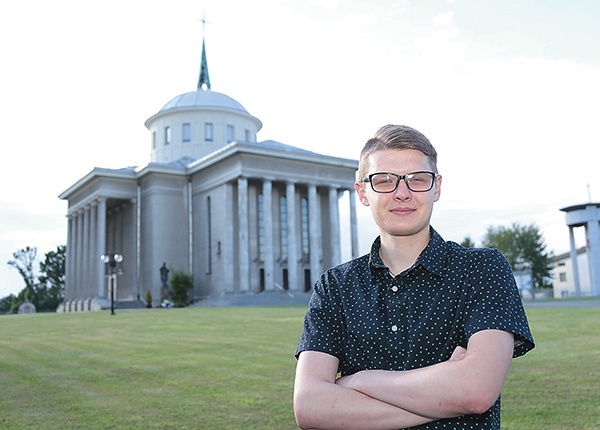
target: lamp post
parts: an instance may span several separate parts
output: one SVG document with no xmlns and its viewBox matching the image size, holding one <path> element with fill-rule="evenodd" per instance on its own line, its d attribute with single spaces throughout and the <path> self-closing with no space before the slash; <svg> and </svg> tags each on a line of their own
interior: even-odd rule
<svg viewBox="0 0 600 430">
<path fill-rule="evenodd" d="M 101 261 L 108 265 L 109 269 L 108 280 L 108 287 L 110 292 L 111 308 L 111 315 L 115 315 L 114 308 L 114 301 L 115 299 L 114 294 L 116 286 L 116 280 L 117 274 L 115 270 L 117 263 L 121 263 L 123 260 L 123 255 L 116 253 L 112 254 L 105 254 L 101 256 Z"/>
</svg>

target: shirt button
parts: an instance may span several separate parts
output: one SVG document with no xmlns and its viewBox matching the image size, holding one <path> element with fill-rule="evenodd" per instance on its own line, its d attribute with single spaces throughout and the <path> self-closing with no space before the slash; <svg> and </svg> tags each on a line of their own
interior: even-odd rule
<svg viewBox="0 0 600 430">
<path fill-rule="evenodd" d="M 396 286 L 394 286 L 390 289 L 394 292 L 397 292 L 398 291 L 398 287 Z"/>
<path fill-rule="evenodd" d="M 395 332 L 399 329 L 398 328 L 396 325 L 393 325 L 391 328 L 392 331 Z"/>
</svg>

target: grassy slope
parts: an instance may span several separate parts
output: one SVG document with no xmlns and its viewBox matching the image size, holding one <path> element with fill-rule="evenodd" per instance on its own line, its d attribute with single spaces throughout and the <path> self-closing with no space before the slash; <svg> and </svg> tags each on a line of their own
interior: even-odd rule
<svg viewBox="0 0 600 430">
<path fill-rule="evenodd" d="M 295 429 L 291 404 L 295 361 L 293 354 L 301 327 L 304 308 L 273 307 L 269 308 L 216 308 L 164 309 L 119 312 L 113 317 L 108 312 L 0 316 L 0 429 Z M 593 429 L 600 420 L 600 338 L 598 332 L 600 313 L 598 309 L 536 309 L 527 309 L 538 348 L 514 362 L 503 393 L 503 429 Z"/>
</svg>

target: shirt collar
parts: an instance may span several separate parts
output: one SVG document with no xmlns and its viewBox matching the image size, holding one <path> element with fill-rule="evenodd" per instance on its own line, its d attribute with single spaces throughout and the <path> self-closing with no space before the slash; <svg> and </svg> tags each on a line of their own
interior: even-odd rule
<svg viewBox="0 0 600 430">
<path fill-rule="evenodd" d="M 430 226 L 430 241 L 424 250 L 423 250 L 410 270 L 416 266 L 421 265 L 427 270 L 433 274 L 441 276 L 445 273 L 448 249 L 448 245 L 440 235 Z M 369 260 L 370 266 L 374 269 L 388 269 L 382 260 L 380 254 L 381 242 L 381 238 L 379 235 L 373 243 L 370 251 Z"/>
</svg>

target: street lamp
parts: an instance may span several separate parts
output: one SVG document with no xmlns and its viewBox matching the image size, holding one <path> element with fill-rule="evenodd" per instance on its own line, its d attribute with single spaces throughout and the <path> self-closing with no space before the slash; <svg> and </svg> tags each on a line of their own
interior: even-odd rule
<svg viewBox="0 0 600 430">
<path fill-rule="evenodd" d="M 116 253 L 112 254 L 105 254 L 100 257 L 101 261 L 108 265 L 109 269 L 108 280 L 108 287 L 110 292 L 111 308 L 111 315 L 115 315 L 114 308 L 114 301 L 115 299 L 114 294 L 116 287 L 116 280 L 117 274 L 115 270 L 116 264 L 123 262 L 123 255 Z"/>
</svg>

